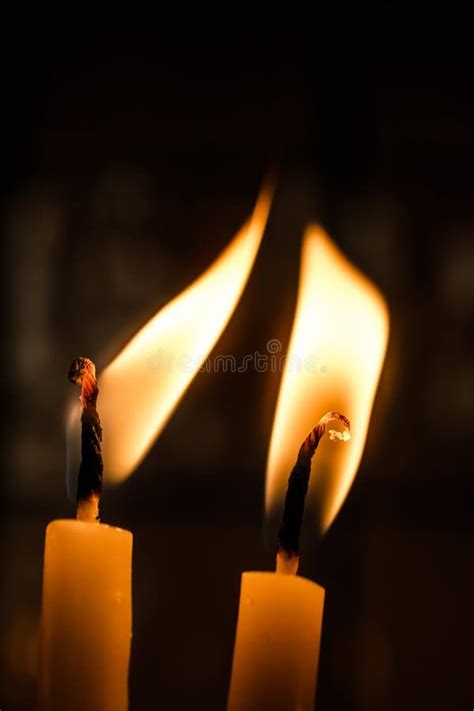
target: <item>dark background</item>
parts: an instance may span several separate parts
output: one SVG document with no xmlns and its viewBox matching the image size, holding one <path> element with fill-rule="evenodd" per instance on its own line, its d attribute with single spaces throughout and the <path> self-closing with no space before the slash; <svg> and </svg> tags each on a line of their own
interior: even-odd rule
<svg viewBox="0 0 474 711">
<path fill-rule="evenodd" d="M 472 465 L 469 450 L 473 416 L 474 207 L 471 190 L 474 161 L 472 83 L 468 64 L 440 61 L 450 53 L 440 50 L 422 62 L 390 58 L 361 40 L 344 46 L 338 34 L 305 24 L 259 25 L 241 32 L 229 18 L 216 26 L 202 18 L 193 22 L 123 22 L 120 30 L 94 22 L 12 29 L 4 45 L 2 193 L 4 328 L 2 372 L 4 435 L 1 478 L 0 705 L 3 711 L 33 708 L 44 528 L 49 520 L 74 514 L 65 492 L 64 409 L 70 390 L 65 375 L 71 359 L 84 352 L 102 364 L 158 308 L 200 274 L 249 215 L 267 168 L 278 165 L 279 182 L 265 238 L 245 293 L 214 353 L 245 354 L 264 350 L 268 338 L 288 339 L 295 304 L 302 230 L 310 219 L 321 221 L 340 247 L 383 290 L 391 311 L 391 340 L 363 461 L 349 497 L 323 542 L 317 548 L 307 520 L 302 573 L 324 585 L 327 591 L 317 702 L 318 711 L 469 710 L 473 705 Z M 147 459 L 124 485 L 104 496 L 103 519 L 134 531 L 134 634 L 131 676 L 131 710 L 225 709 L 240 579 L 244 569 L 271 569 L 273 556 L 263 546 L 262 519 L 265 462 L 280 376 L 251 372 L 244 374 L 199 374 Z"/>
</svg>

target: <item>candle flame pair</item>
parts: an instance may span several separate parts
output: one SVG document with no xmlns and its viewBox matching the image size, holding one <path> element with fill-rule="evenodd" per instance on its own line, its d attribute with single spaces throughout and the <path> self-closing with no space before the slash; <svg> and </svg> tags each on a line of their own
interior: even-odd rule
<svg viewBox="0 0 474 711">
<path fill-rule="evenodd" d="M 318 450 L 318 475 L 310 481 L 307 506 L 319 536 L 326 531 L 338 512 L 350 488 L 362 456 L 372 408 L 384 358 L 388 336 L 388 312 L 381 294 L 343 255 L 320 227 L 310 225 L 303 236 L 299 288 L 293 328 L 286 356 L 273 356 L 283 372 L 270 443 L 266 475 L 265 508 L 268 527 L 281 521 L 288 476 L 301 443 L 322 413 L 334 410 L 345 414 L 355 426 L 350 447 L 333 448 L 323 443 Z M 166 425 L 190 383 L 203 366 L 231 317 L 248 280 L 264 233 L 272 198 L 272 188 L 264 187 L 252 215 L 210 267 L 186 289 L 175 297 L 144 325 L 99 375 L 101 421 L 106 435 L 103 445 L 107 484 L 120 483 L 135 470 Z M 72 453 L 80 439 L 80 404 L 76 398 L 70 408 L 68 418 L 68 489 L 73 494 L 77 485 L 78 453 Z"/>
<path fill-rule="evenodd" d="M 293 574 L 298 570 L 300 533 L 313 456 L 318 446 L 318 475 L 312 485 L 318 531 L 324 533 L 336 516 L 352 483 L 361 458 L 388 337 L 388 315 L 384 300 L 372 284 L 347 261 L 319 227 L 309 227 L 304 235 L 299 289 L 295 317 L 277 405 L 267 464 L 265 505 L 268 514 L 280 513 L 276 573 L 243 573 L 232 671 L 227 711 L 313 709 L 325 591 L 313 582 Z M 228 323 L 248 279 L 262 238 L 271 202 L 271 190 L 263 190 L 251 218 L 209 269 L 146 324 L 100 376 L 102 423 L 107 434 L 104 453 L 108 477 L 117 482 L 127 477 L 145 456 Z M 43 680 L 41 697 L 47 710 L 65 707 L 48 703 L 64 694 L 81 700 L 81 708 L 126 709 L 126 685 L 131 623 L 131 533 L 80 522 L 55 522 L 48 527 L 43 600 Z M 97 549 L 89 547 L 84 569 L 90 571 L 89 557 L 97 560 L 93 575 L 102 576 L 100 586 L 104 591 L 104 614 L 110 596 L 119 597 L 125 613 L 112 621 L 123 643 L 120 648 L 121 673 L 110 679 L 100 632 L 94 663 L 86 665 L 91 680 L 99 669 L 101 682 L 69 692 L 65 680 L 75 673 L 62 649 L 66 646 L 85 651 L 80 623 L 88 606 L 76 604 L 77 638 L 64 641 L 50 632 L 61 629 L 60 621 L 66 616 L 57 594 L 63 576 L 80 585 L 76 569 L 65 576 L 72 544 L 79 560 L 86 534 L 91 541 L 102 541 Z M 96 406 L 98 389 L 93 362 L 79 358 L 71 367 L 70 380 L 81 384 L 82 457 L 77 485 L 78 518 L 96 522 L 102 484 L 101 427 Z M 351 440 L 349 417 L 356 425 L 350 447 L 338 447 L 330 452 L 321 441 L 329 421 L 341 422 L 344 431 L 330 430 L 328 440 Z M 109 546 L 120 546 L 121 565 L 107 566 Z M 197 354 L 186 367 L 176 367 L 180 355 Z M 70 431 L 78 424 L 77 409 L 68 422 Z M 314 427 L 317 414 L 326 413 Z M 286 497 L 284 491 L 290 469 Z"/>
</svg>

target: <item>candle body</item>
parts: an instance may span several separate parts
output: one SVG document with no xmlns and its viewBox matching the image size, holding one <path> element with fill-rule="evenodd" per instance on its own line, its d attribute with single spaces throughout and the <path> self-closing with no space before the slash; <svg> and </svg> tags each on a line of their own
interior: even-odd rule
<svg viewBox="0 0 474 711">
<path fill-rule="evenodd" d="M 309 580 L 294 575 L 260 572 L 247 572 L 242 575 L 241 590 L 232 671 L 227 711 L 312 711 L 314 705 L 324 599 L 324 589 Z"/>
<path fill-rule="evenodd" d="M 129 531 L 102 524 L 73 520 L 58 520 L 47 525 L 44 560 L 42 613 L 39 665 L 39 710 L 44 711 L 125 711 L 128 707 L 128 671 L 132 626 L 131 587 L 132 535 Z"/>
</svg>

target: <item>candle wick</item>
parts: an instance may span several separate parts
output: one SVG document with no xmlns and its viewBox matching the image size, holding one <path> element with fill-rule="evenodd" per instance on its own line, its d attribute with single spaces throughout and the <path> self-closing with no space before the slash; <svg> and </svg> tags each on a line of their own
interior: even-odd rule
<svg viewBox="0 0 474 711">
<path fill-rule="evenodd" d="M 88 358 L 80 357 L 72 362 L 68 375 L 70 382 L 81 385 L 81 393 L 80 398 L 82 406 L 81 423 L 81 460 L 78 478 L 76 515 L 77 519 L 94 522 L 99 520 L 99 503 L 102 492 L 103 464 L 101 448 L 102 438 L 102 429 L 97 408 L 98 387 L 96 379 L 96 371 L 94 363 Z"/>
<path fill-rule="evenodd" d="M 290 473 L 278 538 L 278 550 L 276 560 L 276 572 L 296 575 L 299 565 L 300 534 L 303 518 L 305 500 L 308 488 L 311 471 L 311 462 L 319 443 L 325 432 L 328 423 L 336 420 L 342 423 L 344 428 L 342 432 L 335 430 L 329 430 L 329 436 L 332 441 L 338 440 L 345 441 L 350 440 L 350 422 L 345 416 L 335 412 L 327 412 L 319 421 L 303 442 L 300 448 L 295 466 Z"/>
</svg>

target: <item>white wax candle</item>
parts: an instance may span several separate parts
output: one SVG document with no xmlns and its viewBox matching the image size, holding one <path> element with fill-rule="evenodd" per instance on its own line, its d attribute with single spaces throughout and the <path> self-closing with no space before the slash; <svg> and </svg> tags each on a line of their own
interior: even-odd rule
<svg viewBox="0 0 474 711">
<path fill-rule="evenodd" d="M 57 520 L 49 524 L 46 531 L 39 671 L 39 710 L 44 711 L 125 711 L 128 707 L 128 670 L 132 630 L 131 585 L 132 534 L 128 531 L 102 524 L 75 520 Z"/>
<path fill-rule="evenodd" d="M 265 572 L 245 572 L 242 576 L 239 610 L 227 711 L 313 711 L 315 695 L 324 599 L 324 589 L 307 579 L 293 575 Z"/>
</svg>

